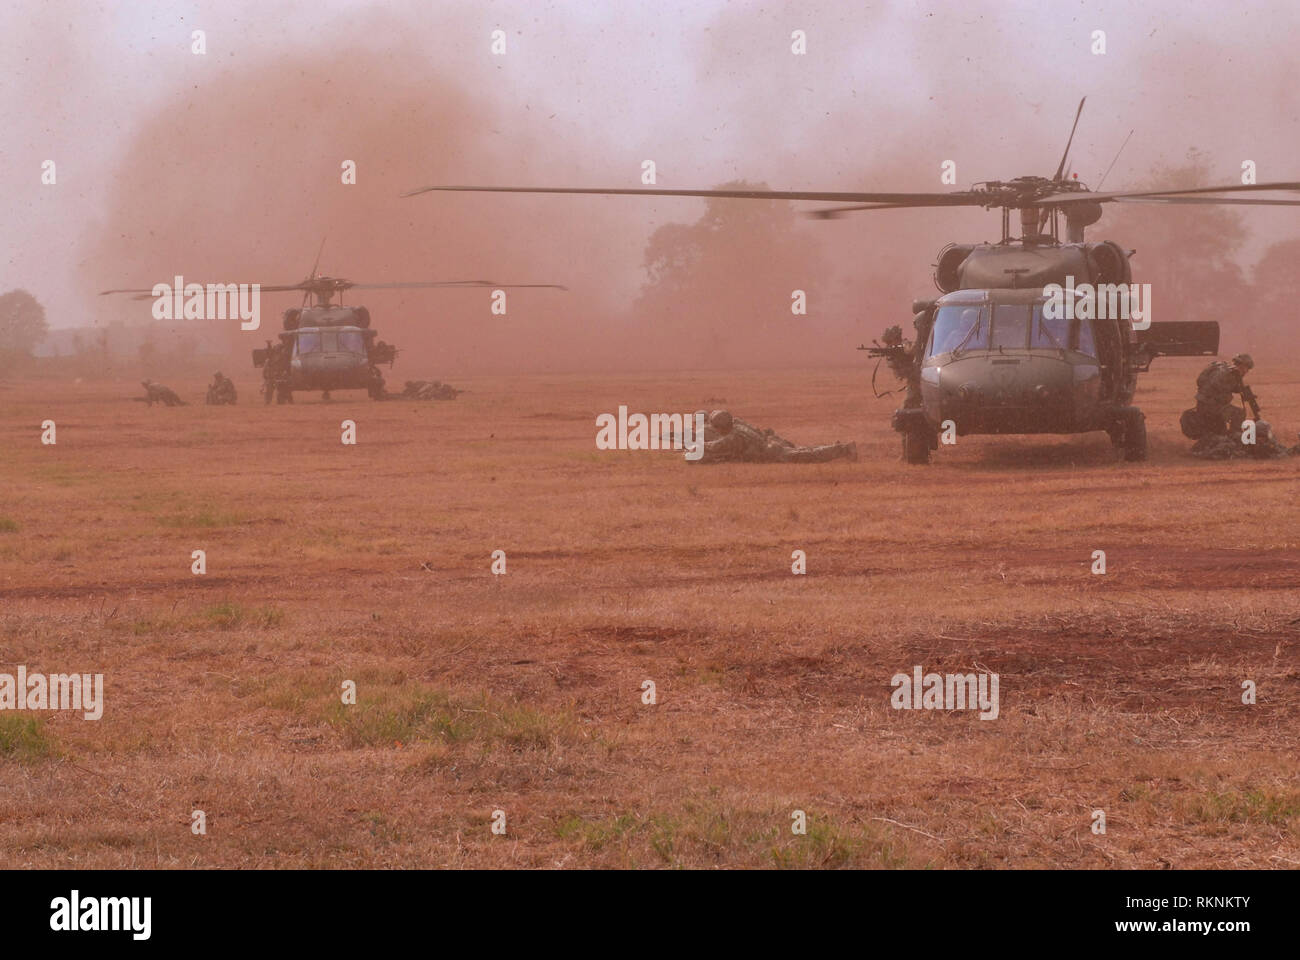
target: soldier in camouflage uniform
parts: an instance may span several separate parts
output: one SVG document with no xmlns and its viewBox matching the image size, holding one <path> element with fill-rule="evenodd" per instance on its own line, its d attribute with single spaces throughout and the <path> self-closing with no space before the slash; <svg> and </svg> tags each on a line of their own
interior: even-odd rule
<svg viewBox="0 0 1300 960">
<path fill-rule="evenodd" d="M 703 455 L 696 462 L 718 462 L 727 461 L 799 463 L 824 462 L 840 458 L 857 460 L 856 444 L 839 443 L 814 447 L 802 447 L 780 437 L 770 430 L 761 430 L 723 410 L 715 410 L 709 416 L 705 426 Z"/>
<path fill-rule="evenodd" d="M 1203 437 L 1192 448 L 1191 454 L 1204 459 L 1221 460 L 1238 458 L 1279 459 L 1291 456 L 1300 456 L 1300 443 L 1289 449 L 1278 440 L 1270 423 L 1259 419 L 1255 425 L 1255 444 L 1244 444 L 1239 434 L 1220 434 Z"/>
<path fill-rule="evenodd" d="M 206 403 L 210 405 L 234 405 L 237 401 L 237 394 L 234 384 L 229 378 L 225 378 L 221 372 L 217 371 L 214 375 L 213 383 L 208 387 L 206 399 Z"/>
<path fill-rule="evenodd" d="M 1261 420 L 1256 422 L 1256 446 L 1260 448 L 1258 452 L 1253 452 L 1256 457 L 1263 459 L 1276 459 L 1291 456 L 1300 456 L 1300 443 L 1288 448 L 1278 439 L 1270 424 L 1266 421 Z M 1296 439 L 1300 439 L 1299 433 Z"/>
<path fill-rule="evenodd" d="M 180 405 L 186 405 L 184 401 L 179 398 L 176 393 L 166 386 L 156 383 L 147 379 L 141 382 L 146 392 L 146 397 L 134 399 L 145 403 L 151 407 L 155 402 L 162 403 L 169 407 Z"/>
<path fill-rule="evenodd" d="M 408 399 L 431 400 L 455 400 L 462 391 L 438 380 L 428 381 L 405 381 L 405 387 L 400 396 Z"/>
<path fill-rule="evenodd" d="M 1248 354 L 1238 354 L 1232 358 L 1232 362 L 1214 361 L 1197 378 L 1196 406 L 1183 412 L 1180 425 L 1186 437 L 1197 441 L 1192 452 L 1198 455 L 1221 446 L 1220 438 L 1240 434 L 1245 415 L 1243 410 L 1232 403 L 1233 394 L 1237 394 L 1247 398 L 1253 398 L 1253 394 L 1244 382 L 1244 377 L 1254 365 L 1253 360 Z"/>
<path fill-rule="evenodd" d="M 291 357 L 290 347 L 283 343 L 268 343 L 267 359 L 263 367 L 263 392 L 265 403 L 269 404 L 274 396 L 278 404 L 293 403 L 292 392 L 289 388 Z"/>
</svg>

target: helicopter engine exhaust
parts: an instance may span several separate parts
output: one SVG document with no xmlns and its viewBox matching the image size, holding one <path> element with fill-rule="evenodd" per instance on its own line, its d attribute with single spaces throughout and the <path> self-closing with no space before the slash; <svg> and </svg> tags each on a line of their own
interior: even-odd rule
<svg viewBox="0 0 1300 960">
<path fill-rule="evenodd" d="M 1067 241 L 1071 243 L 1084 243 L 1085 227 L 1097 222 L 1101 218 L 1103 211 L 1101 203 L 1077 203 L 1066 206 L 1067 232 Z"/>
</svg>

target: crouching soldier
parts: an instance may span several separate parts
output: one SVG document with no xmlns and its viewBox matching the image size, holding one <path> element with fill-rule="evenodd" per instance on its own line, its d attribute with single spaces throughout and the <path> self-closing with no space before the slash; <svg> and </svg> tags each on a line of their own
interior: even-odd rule
<svg viewBox="0 0 1300 960">
<path fill-rule="evenodd" d="M 142 402 L 146 402 L 151 408 L 155 402 L 162 403 L 169 407 L 180 405 L 186 405 L 173 390 L 150 380 L 146 380 L 141 382 L 146 392 L 146 397 L 136 399 Z"/>
<path fill-rule="evenodd" d="M 234 405 L 237 401 L 237 393 L 234 384 L 229 378 L 225 378 L 221 372 L 217 371 L 214 375 L 214 379 L 207 389 L 206 403 L 210 405 Z"/>
<path fill-rule="evenodd" d="M 1252 358 L 1247 354 L 1237 354 L 1230 362 L 1216 361 L 1207 366 L 1197 378 L 1196 407 L 1185 410 L 1179 422 L 1185 436 L 1196 441 L 1192 451 L 1221 445 L 1218 438 L 1240 434 L 1245 415 L 1243 409 L 1234 405 L 1232 400 L 1235 393 L 1256 407 L 1254 394 L 1244 381 L 1245 376 L 1254 366 Z"/>
</svg>

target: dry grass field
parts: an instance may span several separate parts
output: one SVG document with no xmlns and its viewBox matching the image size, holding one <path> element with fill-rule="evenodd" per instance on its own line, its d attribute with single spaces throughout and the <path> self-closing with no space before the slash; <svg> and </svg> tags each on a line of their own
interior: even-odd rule
<svg viewBox="0 0 1300 960">
<path fill-rule="evenodd" d="M 1200 361 L 1160 359 L 1139 389 L 1152 437 L 1149 463 L 1117 464 L 1105 436 L 964 438 L 927 469 L 902 465 L 888 419 L 896 398 L 872 400 L 868 369 L 624 377 L 541 376 L 457 380 L 470 391 L 451 403 L 373 403 L 356 393 L 264 408 L 245 374 L 238 408 L 205 408 L 200 382 L 171 382 L 192 406 L 147 409 L 132 382 L 5 383 L 0 395 L 0 671 L 103 672 L 106 704 L 99 722 L 65 711 L 0 713 L 0 849 L 5 867 L 520 867 L 1289 868 L 1300 864 L 1300 526 L 1296 522 L 1299 461 L 1208 463 L 1191 459 L 1176 426 Z M 594 416 L 622 405 L 647 413 L 721 406 L 801 443 L 857 440 L 861 463 L 692 466 L 673 453 L 596 451 Z M 890 709 L 890 677 L 919 665 L 940 672 L 994 671 L 1000 675 L 1001 715 Z M 1277 360 L 1260 364 L 1251 381 L 1287 438 L 1300 426 L 1300 386 Z M 339 443 L 343 419 L 357 421 L 357 446 Z M 42 420 L 57 422 L 57 446 L 40 444 Z M 807 551 L 807 575 L 791 575 L 793 550 Z M 1091 574 L 1092 551 L 1106 551 L 1108 573 Z M 193 550 L 206 550 L 207 574 L 191 574 Z M 807 812 L 807 835 L 791 833 L 793 810 Z M 492 551 L 506 552 L 507 574 L 490 573 Z M 1257 684 L 1258 703 L 1242 704 L 1242 680 Z M 192 810 L 205 811 L 207 835 L 191 832 Z M 493 810 L 506 811 L 506 834 L 491 833 Z M 346 680 L 356 682 L 356 705 L 340 702 Z M 642 681 L 653 680 L 658 702 L 642 703 Z M 1106 834 L 1092 833 L 1093 810 L 1105 811 Z"/>
</svg>

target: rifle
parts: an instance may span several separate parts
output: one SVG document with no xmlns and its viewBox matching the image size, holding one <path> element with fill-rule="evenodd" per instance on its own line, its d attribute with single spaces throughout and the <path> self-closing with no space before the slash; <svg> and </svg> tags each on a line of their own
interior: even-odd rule
<svg viewBox="0 0 1300 960">
<path fill-rule="evenodd" d="M 896 344 L 890 344 L 882 345 L 874 340 L 871 346 L 861 345 L 856 349 L 868 352 L 869 356 L 883 359 L 887 362 L 894 361 L 903 361 L 910 362 L 912 351 L 910 345 Z"/>
<path fill-rule="evenodd" d="M 873 340 L 873 346 L 861 345 L 856 349 L 866 351 L 868 355 L 884 361 L 891 371 L 901 380 L 908 381 L 913 364 L 913 344 L 903 338 L 901 327 L 894 326 L 887 329 L 882 336 L 883 342 Z M 873 371 L 872 380 L 872 388 L 877 398 L 888 396 L 897 391 L 878 392 L 875 385 L 876 375 L 879 367 L 879 362 Z"/>
<path fill-rule="evenodd" d="M 873 340 L 873 346 L 860 345 L 857 349 L 867 351 L 869 356 L 891 361 L 895 361 L 908 358 L 911 352 L 911 346 L 903 337 L 901 327 L 894 326 L 887 329 L 882 336 L 883 343 Z"/>
<path fill-rule="evenodd" d="M 1243 384 L 1240 394 L 1243 402 L 1249 406 L 1255 420 L 1261 419 L 1261 412 L 1258 400 L 1251 387 L 1247 385 Z"/>
</svg>

